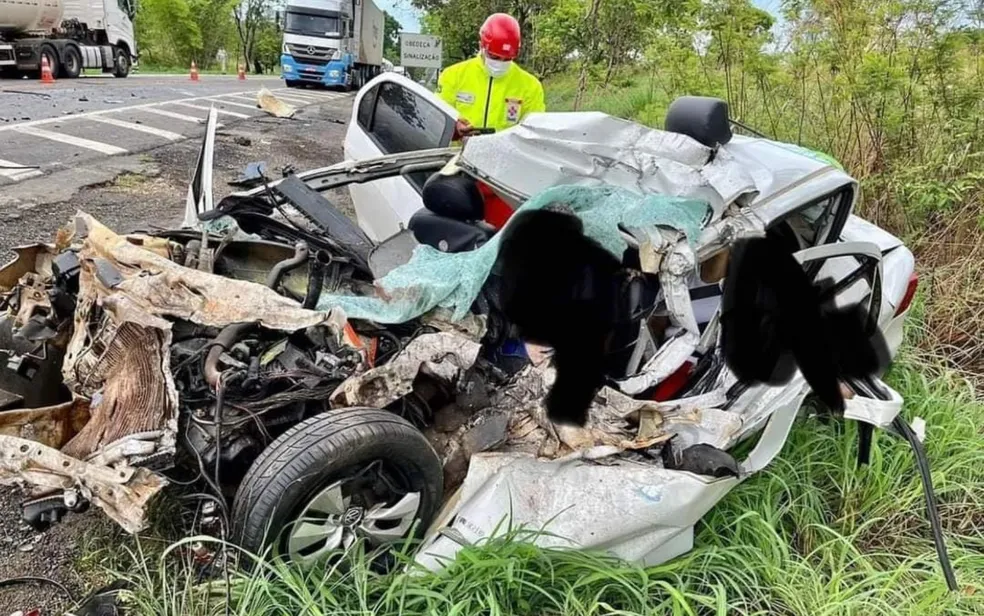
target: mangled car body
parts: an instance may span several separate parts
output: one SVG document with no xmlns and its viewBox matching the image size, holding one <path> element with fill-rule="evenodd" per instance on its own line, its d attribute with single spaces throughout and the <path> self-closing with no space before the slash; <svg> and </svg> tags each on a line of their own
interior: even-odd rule
<svg viewBox="0 0 984 616">
<path fill-rule="evenodd" d="M 896 352 L 914 287 L 912 254 L 895 238 L 851 215 L 858 184 L 834 164 L 809 152 L 763 139 L 734 136 L 706 144 L 701 132 L 660 132 L 599 113 L 535 115 L 511 132 L 472 138 L 463 147 L 391 154 L 286 176 L 210 205 L 208 135 L 188 202 L 187 229 L 120 237 L 83 213 L 53 246 L 27 247 L 0 275 L 12 337 L 8 367 L 23 381 L 0 416 L 0 481 L 30 484 L 39 496 L 24 509 L 41 520 L 54 519 L 83 500 L 95 503 L 131 532 L 143 527 L 146 504 L 167 482 L 205 486 L 218 522 L 250 551 L 271 547 L 299 561 L 315 561 L 361 537 L 378 544 L 404 539 L 415 529 L 424 542 L 416 558 L 433 569 L 464 546 L 517 526 L 549 531 L 536 542 L 601 550 L 651 565 L 691 549 L 695 522 L 740 482 L 768 465 L 779 452 L 810 389 L 799 374 L 783 387 L 745 386 L 732 376 L 718 351 L 722 262 L 734 241 L 770 233 L 782 235 L 807 271 L 836 278 L 838 302 L 864 304 Z M 515 208 L 582 199 L 596 234 L 637 253 L 641 271 L 658 278 L 661 294 L 645 311 L 625 374 L 613 374 L 594 400 L 585 427 L 554 425 L 545 416 L 542 402 L 555 376 L 548 350 L 516 341 L 496 310 L 493 264 L 497 238 L 495 226 L 419 209 L 400 232 L 379 243 L 343 217 L 323 194 L 336 189 L 436 173 L 464 175 Z M 920 450 L 919 440 L 898 416 L 903 401 L 878 379 L 852 384 L 845 415 L 868 426 L 895 429 Z M 671 216 L 652 221 L 661 196 L 703 203 L 706 212 L 687 235 Z M 41 401 L 31 399 L 23 382 L 59 376 L 60 394 Z M 741 460 L 728 451 L 754 436 L 759 440 Z M 870 432 L 862 429 L 861 458 L 870 444 Z"/>
</svg>

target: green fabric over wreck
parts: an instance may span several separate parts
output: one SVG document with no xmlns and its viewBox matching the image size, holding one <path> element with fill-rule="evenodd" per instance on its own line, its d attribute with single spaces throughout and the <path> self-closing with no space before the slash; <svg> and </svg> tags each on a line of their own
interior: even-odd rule
<svg viewBox="0 0 984 616">
<path fill-rule="evenodd" d="M 423 315 L 437 307 L 450 308 L 456 321 L 466 316 L 496 261 L 500 235 L 496 235 L 488 243 L 476 250 L 462 253 L 445 253 L 426 245 L 417 246 L 409 262 L 393 270 L 377 282 L 388 297 L 322 294 L 317 306 L 321 311 L 340 307 L 349 318 L 368 320 L 384 324 L 401 323 Z M 640 227 L 654 225 L 667 226 L 682 231 L 691 243 L 695 242 L 711 209 L 706 201 L 662 195 L 642 195 L 612 186 L 578 186 L 564 185 L 549 188 L 528 200 L 517 211 L 537 209 L 556 203 L 564 203 L 582 220 L 586 234 L 619 258 L 628 246 L 619 234 L 619 226 Z"/>
</svg>

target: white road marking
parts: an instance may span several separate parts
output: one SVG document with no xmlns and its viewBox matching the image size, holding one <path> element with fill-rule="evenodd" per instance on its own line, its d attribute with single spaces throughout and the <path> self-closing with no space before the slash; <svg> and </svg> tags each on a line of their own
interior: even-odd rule
<svg viewBox="0 0 984 616">
<path fill-rule="evenodd" d="M 323 91 L 304 91 L 302 95 L 308 96 L 315 97 L 328 100 L 333 100 L 343 98 L 347 96 L 347 94 L 339 92 Z"/>
<path fill-rule="evenodd" d="M 221 96 L 232 97 L 251 101 L 256 103 L 258 99 L 256 95 L 251 96 L 241 93 L 236 93 L 234 94 L 227 94 Z"/>
<path fill-rule="evenodd" d="M 254 110 L 258 110 L 255 104 L 253 105 L 248 105 L 244 103 L 230 101 L 220 98 L 218 96 L 204 100 L 213 101 L 221 104 L 234 106 Z"/>
<path fill-rule="evenodd" d="M 138 124 L 104 116 L 93 116 L 87 119 L 127 129 L 145 133 L 161 137 L 173 141 L 179 141 L 187 138 L 182 134 L 153 127 L 146 125 Z"/>
<path fill-rule="evenodd" d="M 127 150 L 116 146 L 74 136 L 54 132 L 29 126 L 15 126 L 14 130 L 26 134 L 96 151 L 108 155 L 125 154 Z"/>
<path fill-rule="evenodd" d="M 206 120 L 195 117 L 170 111 L 156 108 L 157 107 L 148 107 L 140 110 L 175 119 L 198 124 L 203 124 Z"/>
<path fill-rule="evenodd" d="M 274 96 L 285 101 L 297 104 L 312 104 L 315 102 L 310 100 L 285 95 L 278 93 L 274 93 Z"/>
<path fill-rule="evenodd" d="M 209 111 L 210 107 L 178 101 L 173 101 L 169 104 L 174 104 L 190 108 Z M 217 113 L 231 116 L 243 119 L 251 117 L 250 115 L 220 109 L 216 108 Z"/>
<path fill-rule="evenodd" d="M 312 101 L 323 100 L 323 98 L 321 97 L 305 93 L 299 93 L 292 90 L 285 90 L 276 90 L 272 92 L 277 96 L 289 96 L 293 98 L 299 98 L 303 100 L 308 100 Z"/>
<path fill-rule="evenodd" d="M 24 168 L 18 163 L 0 159 L 0 177 L 5 177 L 16 182 L 43 175 L 43 173 L 40 169 L 30 168 Z"/>
<path fill-rule="evenodd" d="M 237 96 L 255 102 L 255 91 L 243 91 L 223 94 L 211 94 L 181 99 L 152 102 L 88 112 L 72 115 L 71 119 L 78 119 L 137 110 L 144 110 L 177 102 L 187 102 L 208 99 L 215 96 Z M 66 118 L 62 116 L 29 121 L 0 126 L 0 132 L 7 130 L 14 130 L 19 127 L 36 126 L 64 122 Z"/>
</svg>

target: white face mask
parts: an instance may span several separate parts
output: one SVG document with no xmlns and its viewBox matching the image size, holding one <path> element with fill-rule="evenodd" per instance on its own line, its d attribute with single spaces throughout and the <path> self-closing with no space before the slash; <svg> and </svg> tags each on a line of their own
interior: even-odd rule
<svg viewBox="0 0 984 616">
<path fill-rule="evenodd" d="M 494 78 L 501 77 L 507 73 L 512 63 L 511 61 L 497 60 L 492 59 L 483 53 L 483 58 L 486 69 L 490 76 Z"/>
</svg>

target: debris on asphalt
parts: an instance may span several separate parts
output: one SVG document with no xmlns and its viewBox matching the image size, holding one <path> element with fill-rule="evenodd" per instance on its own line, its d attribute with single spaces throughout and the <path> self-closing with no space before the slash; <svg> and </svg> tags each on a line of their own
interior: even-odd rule
<svg viewBox="0 0 984 616">
<path fill-rule="evenodd" d="M 266 174 L 266 161 L 254 162 L 249 163 L 239 177 L 228 182 L 228 185 L 243 188 L 251 188 L 260 185 L 269 180 Z"/>
<path fill-rule="evenodd" d="M 235 136 L 233 140 L 235 144 L 245 147 L 249 147 L 252 145 L 252 141 L 248 138 L 243 136 Z"/>
<path fill-rule="evenodd" d="M 89 99 L 85 96 L 84 95 L 78 98 L 79 103 L 80 102 L 89 102 Z"/>
<path fill-rule="evenodd" d="M 6 89 L 1 92 L 16 94 L 20 94 L 40 97 L 46 100 L 50 100 L 51 96 L 47 93 L 26 91 L 14 90 Z"/>
<path fill-rule="evenodd" d="M 109 104 L 122 104 L 123 102 L 122 100 L 114 99 L 104 99 L 104 103 Z"/>
<path fill-rule="evenodd" d="M 279 118 L 292 118 L 297 111 L 294 107 L 282 101 L 265 88 L 261 88 L 257 96 L 258 107 L 269 114 Z"/>
</svg>

